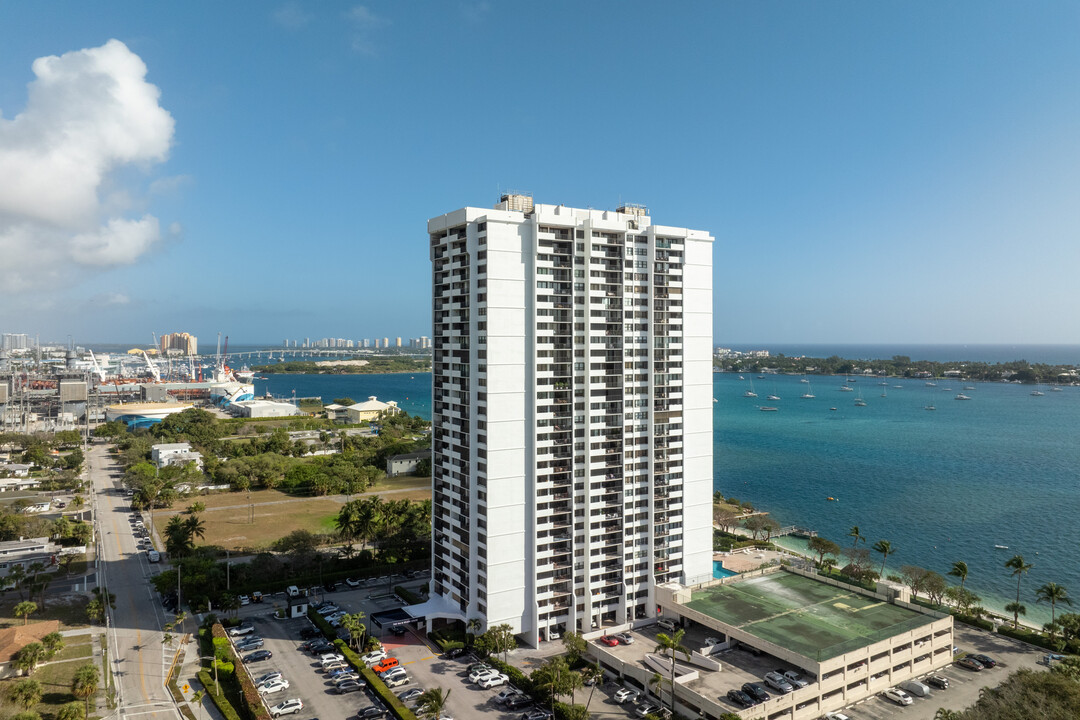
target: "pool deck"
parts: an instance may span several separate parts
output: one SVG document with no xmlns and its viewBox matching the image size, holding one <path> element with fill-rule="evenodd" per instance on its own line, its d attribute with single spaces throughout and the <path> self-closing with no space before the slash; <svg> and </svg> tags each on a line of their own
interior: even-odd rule
<svg viewBox="0 0 1080 720">
<path fill-rule="evenodd" d="M 777 562 L 782 559 L 793 557 L 789 554 L 782 552 L 750 548 L 743 550 L 739 550 L 729 553 L 717 552 L 713 554 L 713 560 L 722 563 L 724 569 L 738 573 L 743 573 L 757 569 L 763 565 Z"/>
</svg>

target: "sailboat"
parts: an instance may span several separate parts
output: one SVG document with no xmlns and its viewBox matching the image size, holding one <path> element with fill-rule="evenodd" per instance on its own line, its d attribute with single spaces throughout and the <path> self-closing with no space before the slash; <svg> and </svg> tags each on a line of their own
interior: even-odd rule
<svg viewBox="0 0 1080 720">
<path fill-rule="evenodd" d="M 846 384 L 844 384 L 839 387 L 840 392 L 841 391 L 846 392 L 853 392 L 854 390 L 852 387 Z"/>
<path fill-rule="evenodd" d="M 744 397 L 752 398 L 756 398 L 757 396 L 756 392 L 754 392 L 753 387 L 753 382 L 751 378 L 750 383 L 750 389 L 744 393 Z"/>
<path fill-rule="evenodd" d="M 860 388 L 857 397 L 854 402 L 854 405 L 858 407 L 864 407 L 868 405 L 864 400 L 862 396 L 862 392 Z"/>
<path fill-rule="evenodd" d="M 812 388 L 810 385 L 808 380 L 804 378 L 803 381 L 807 383 L 808 385 L 807 389 L 805 393 L 801 395 L 801 399 L 814 399 L 815 397 L 812 392 Z"/>
<path fill-rule="evenodd" d="M 774 388 L 773 393 L 767 396 L 767 399 L 771 401 L 778 401 L 782 398 L 776 394 L 776 387 L 774 383 Z"/>
<path fill-rule="evenodd" d="M 1037 379 L 1036 385 L 1036 389 L 1030 392 L 1030 396 L 1044 396 L 1045 394 L 1040 390 L 1041 385 Z"/>
<path fill-rule="evenodd" d="M 883 398 L 887 398 L 887 383 L 883 383 L 882 386 L 882 391 L 880 396 Z"/>
</svg>

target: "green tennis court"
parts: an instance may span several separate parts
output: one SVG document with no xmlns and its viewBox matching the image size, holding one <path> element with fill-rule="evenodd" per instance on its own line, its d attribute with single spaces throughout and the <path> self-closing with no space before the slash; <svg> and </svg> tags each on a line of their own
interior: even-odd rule
<svg viewBox="0 0 1080 720">
<path fill-rule="evenodd" d="M 792 573 L 778 572 L 769 575 L 696 591 L 692 595 L 688 607 L 811 659 L 825 660 L 933 622 L 931 617 Z"/>
</svg>

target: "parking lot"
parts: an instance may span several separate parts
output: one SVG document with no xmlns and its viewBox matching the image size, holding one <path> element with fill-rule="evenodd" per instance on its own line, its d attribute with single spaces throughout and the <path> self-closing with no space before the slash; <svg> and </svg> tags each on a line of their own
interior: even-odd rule
<svg viewBox="0 0 1080 720">
<path fill-rule="evenodd" d="M 1007 676 L 1018 669 L 1045 670 L 1036 662 L 1045 652 L 1004 636 L 957 624 L 954 631 L 956 646 L 963 652 L 987 654 L 999 662 L 996 668 L 975 672 L 951 664 L 934 672 L 949 679 L 950 687 L 946 690 L 933 689 L 931 695 L 925 698 L 915 697 L 912 705 L 901 707 L 878 695 L 841 710 L 853 720 L 932 720 L 938 709 L 944 707 L 954 710 L 962 710 L 977 702 L 981 688 L 995 686 L 1005 680 Z"/>
</svg>

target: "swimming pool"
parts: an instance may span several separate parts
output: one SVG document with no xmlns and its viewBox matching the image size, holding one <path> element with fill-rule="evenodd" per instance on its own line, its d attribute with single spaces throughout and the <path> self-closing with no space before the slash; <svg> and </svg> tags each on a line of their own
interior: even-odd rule
<svg viewBox="0 0 1080 720">
<path fill-rule="evenodd" d="M 713 574 L 714 578 L 721 578 L 730 577 L 738 574 L 738 573 L 724 568 L 721 561 L 713 561 Z"/>
</svg>

